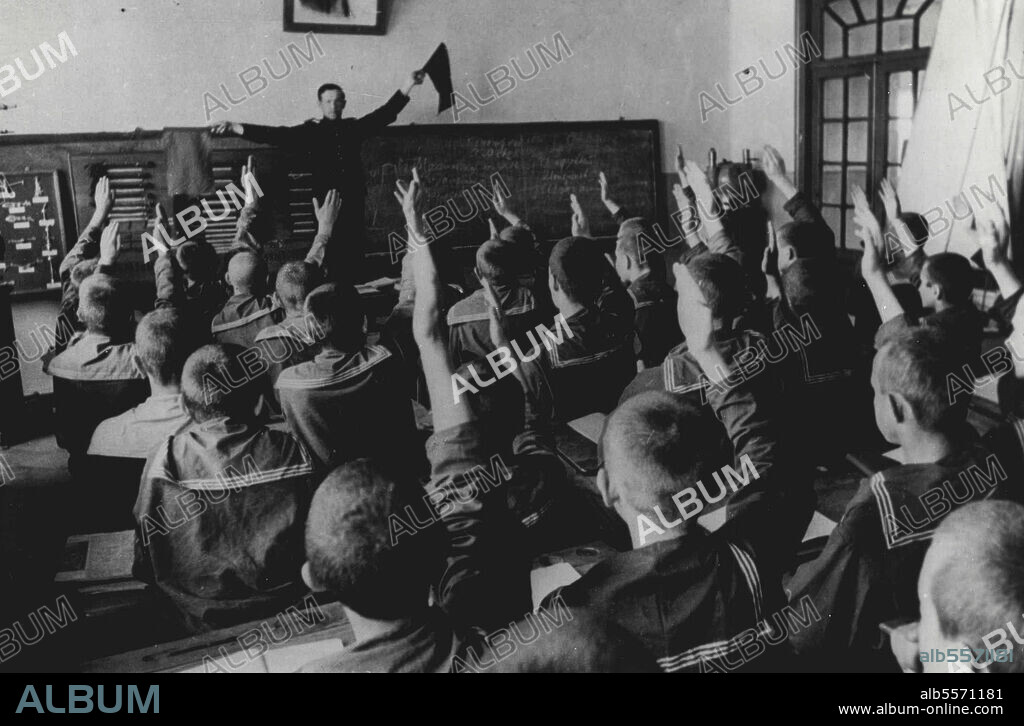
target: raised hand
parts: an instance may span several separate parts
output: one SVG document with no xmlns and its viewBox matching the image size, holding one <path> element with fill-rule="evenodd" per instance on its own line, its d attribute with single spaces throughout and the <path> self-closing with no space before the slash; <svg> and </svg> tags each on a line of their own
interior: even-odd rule
<svg viewBox="0 0 1024 726">
<path fill-rule="evenodd" d="M 894 188 L 888 179 L 882 179 L 878 194 L 883 204 L 885 211 L 887 220 L 891 223 L 897 219 L 901 211 L 899 199 L 897 194 Z"/>
<path fill-rule="evenodd" d="M 242 124 L 235 122 L 225 121 L 209 126 L 209 132 L 215 136 L 222 136 L 230 134 L 240 136 L 243 134 L 244 128 Z"/>
<path fill-rule="evenodd" d="M 241 170 L 241 178 L 245 192 L 245 205 L 250 206 L 256 202 L 256 196 L 253 182 L 256 176 L 254 159 L 253 155 L 249 155 L 246 163 Z"/>
<path fill-rule="evenodd" d="M 412 181 L 407 185 L 401 180 L 396 180 L 396 186 L 398 190 L 394 193 L 395 197 L 401 206 L 410 229 L 418 228 L 418 204 L 421 192 L 421 182 L 418 174 L 418 170 L 414 167 L 412 171 Z"/>
<path fill-rule="evenodd" d="M 604 172 L 599 172 L 600 198 L 610 213 L 614 216 L 621 210 L 621 206 L 609 197 L 609 183 Z"/>
<path fill-rule="evenodd" d="M 100 244 L 99 265 L 111 265 L 115 263 L 121 247 L 121 239 L 119 233 L 119 222 L 113 222 L 105 227 L 101 235 Z"/>
<path fill-rule="evenodd" d="M 677 145 L 677 154 L 675 158 L 675 165 L 677 174 L 682 178 L 685 174 L 685 165 L 686 159 L 681 145 Z"/>
<path fill-rule="evenodd" d="M 500 238 L 499 231 L 495 222 L 492 218 L 488 218 L 489 229 L 490 233 L 490 239 L 496 240 Z"/>
<path fill-rule="evenodd" d="M 315 196 L 312 201 L 315 215 L 317 219 L 320 233 L 330 233 L 342 209 L 343 201 L 338 191 L 333 189 L 328 191 L 322 203 L 318 203 Z"/>
<path fill-rule="evenodd" d="M 763 150 L 762 163 L 762 167 L 766 175 L 773 180 L 786 177 L 786 170 L 785 163 L 780 153 L 772 145 L 766 145 Z"/>
<path fill-rule="evenodd" d="M 677 183 L 673 185 L 672 192 L 679 210 L 687 209 L 690 205 L 689 200 L 686 195 L 682 184 Z M 682 173 L 685 175 L 685 169 Z"/>
<path fill-rule="evenodd" d="M 499 184 L 494 184 L 493 191 L 492 203 L 496 213 L 504 217 L 509 214 L 511 210 L 508 204 L 508 200 Z"/>
<path fill-rule="evenodd" d="M 705 174 L 703 169 L 693 160 L 686 161 L 684 169 L 688 184 L 694 193 L 698 201 L 705 205 L 705 209 L 711 210 L 714 200 L 713 192 Z"/>
<path fill-rule="evenodd" d="M 765 275 L 776 278 L 780 276 L 780 272 L 778 266 L 778 256 L 777 237 L 774 226 L 770 219 L 767 223 L 768 233 L 768 243 L 765 248 L 762 260 L 762 271 Z"/>
<path fill-rule="evenodd" d="M 164 257 L 170 252 L 168 247 L 162 240 L 170 239 L 170 235 L 166 231 L 165 221 L 166 217 L 161 204 L 157 202 L 154 207 L 155 211 L 152 236 L 154 245 L 156 249 L 158 258 Z"/>
<path fill-rule="evenodd" d="M 111 187 L 107 176 L 103 176 L 97 182 L 94 193 L 95 210 L 94 219 L 101 223 L 106 220 L 112 210 L 115 200 L 115 195 L 114 191 Z"/>
<path fill-rule="evenodd" d="M 864 253 L 861 263 L 861 269 L 864 279 L 884 275 L 879 249 L 883 242 L 881 227 L 870 208 L 864 191 L 859 187 L 854 187 L 851 194 L 854 205 L 854 221 L 858 226 L 856 233 L 863 243 Z"/>
<path fill-rule="evenodd" d="M 1009 236 L 1005 219 L 1000 208 L 990 212 L 980 207 L 975 213 L 976 236 L 986 267 L 990 269 L 1008 263 Z"/>
<path fill-rule="evenodd" d="M 581 206 L 575 194 L 570 194 L 570 202 L 572 213 L 571 233 L 573 237 L 592 237 L 588 219 Z"/>
</svg>

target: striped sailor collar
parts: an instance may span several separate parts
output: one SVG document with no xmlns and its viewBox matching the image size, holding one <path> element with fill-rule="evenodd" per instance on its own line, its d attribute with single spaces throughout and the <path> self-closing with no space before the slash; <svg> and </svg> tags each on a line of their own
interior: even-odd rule
<svg viewBox="0 0 1024 726">
<path fill-rule="evenodd" d="M 447 324 L 451 325 L 472 322 L 489 320 L 488 311 L 488 305 L 483 290 L 473 291 L 471 295 L 452 306 L 447 315 Z M 511 286 L 499 286 L 495 290 L 501 303 L 502 308 L 506 315 L 518 315 L 533 311 L 535 307 L 533 296 L 529 290 L 517 285 Z"/>
<path fill-rule="evenodd" d="M 355 353 L 346 353 L 333 348 L 325 348 L 311 361 L 287 369 L 281 373 L 276 384 L 276 388 L 305 389 L 327 388 L 356 378 L 367 373 L 376 366 L 391 357 L 391 352 L 384 345 L 367 346 Z"/>
<path fill-rule="evenodd" d="M 106 334 L 86 331 L 74 337 L 66 350 L 53 358 L 46 368 L 46 372 L 57 377 L 73 380 L 88 380 L 99 381 L 144 379 L 144 375 L 135 364 L 134 355 L 134 347 L 132 343 L 116 343 Z"/>
</svg>

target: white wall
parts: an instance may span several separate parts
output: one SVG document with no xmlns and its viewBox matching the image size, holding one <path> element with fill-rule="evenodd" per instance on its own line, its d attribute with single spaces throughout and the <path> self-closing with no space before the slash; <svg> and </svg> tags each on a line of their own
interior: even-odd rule
<svg viewBox="0 0 1024 726">
<path fill-rule="evenodd" d="M 759 99 L 701 125 L 698 92 L 728 80 L 736 63 L 764 46 L 792 38 L 790 18 L 777 19 L 776 0 L 747 17 L 755 0 L 501 0 L 393 0 L 386 36 L 317 35 L 325 55 L 227 113 L 217 112 L 213 117 L 292 125 L 317 114 L 314 91 L 322 82 L 339 81 L 349 93 L 349 114 L 363 114 L 387 98 L 443 39 L 450 47 L 456 88 L 465 94 L 467 81 L 483 89 L 487 71 L 515 57 L 528 70 L 525 49 L 543 41 L 554 50 L 553 35 L 562 33 L 574 54 L 475 114 L 464 115 L 461 122 L 507 122 L 655 118 L 664 123 L 664 169 L 671 170 L 672 149 L 678 140 L 704 153 L 709 146 L 732 149 L 754 137 Z M 21 58 L 32 72 L 30 50 L 66 31 L 79 54 L 0 100 L 20 107 L 0 114 L 0 126 L 21 133 L 57 133 L 205 125 L 203 92 L 217 93 L 222 82 L 237 100 L 244 93 L 237 74 L 267 58 L 280 70 L 279 50 L 294 42 L 305 50 L 303 35 L 283 32 L 282 0 L 48 0 L 0 0 L 0 66 Z M 399 122 L 436 123 L 434 91 L 421 88 Z M 793 121 L 792 97 L 781 87 L 762 92 L 773 101 L 771 131 Z M 733 144 L 729 142 L 732 124 L 744 132 Z M 731 49 L 730 35 L 742 34 L 738 48 Z"/>
</svg>

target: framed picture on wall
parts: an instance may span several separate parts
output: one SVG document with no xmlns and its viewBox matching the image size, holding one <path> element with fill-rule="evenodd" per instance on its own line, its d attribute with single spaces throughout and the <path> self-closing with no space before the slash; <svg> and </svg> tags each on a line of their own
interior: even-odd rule
<svg viewBox="0 0 1024 726">
<path fill-rule="evenodd" d="M 301 32 L 371 34 L 384 34 L 386 30 L 384 6 L 386 0 L 284 0 L 284 31 L 289 32 Z"/>
</svg>

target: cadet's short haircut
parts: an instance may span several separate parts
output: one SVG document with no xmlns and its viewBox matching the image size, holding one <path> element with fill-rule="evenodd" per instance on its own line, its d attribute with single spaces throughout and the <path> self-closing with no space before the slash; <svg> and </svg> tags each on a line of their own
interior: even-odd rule
<svg viewBox="0 0 1024 726">
<path fill-rule="evenodd" d="M 84 279 L 79 289 L 79 317 L 89 332 L 112 334 L 125 325 L 131 312 L 127 295 L 122 284 L 111 276 L 97 272 Z"/>
<path fill-rule="evenodd" d="M 721 320 L 730 321 L 739 316 L 747 307 L 751 298 L 743 270 L 735 260 L 725 255 L 714 253 L 701 253 L 687 263 L 687 267 L 701 291 L 714 317 Z"/>
<path fill-rule="evenodd" d="M 929 276 L 933 282 L 941 287 L 946 301 L 953 304 L 962 304 L 969 301 L 973 290 L 974 272 L 967 258 L 959 254 L 945 252 L 929 256 L 925 264 Z"/>
<path fill-rule="evenodd" d="M 92 258 L 80 262 L 72 269 L 71 278 L 72 287 L 79 288 L 82 282 L 96 271 L 98 267 L 98 258 Z"/>
<path fill-rule="evenodd" d="M 476 251 L 476 268 L 480 275 L 492 283 L 506 283 L 514 279 L 522 265 L 518 263 L 516 251 L 510 243 L 497 240 L 487 240 Z"/>
<path fill-rule="evenodd" d="M 344 100 L 345 96 L 343 89 L 338 85 L 334 83 L 328 83 L 320 86 L 317 92 L 318 101 L 322 100 L 323 94 L 328 91 L 338 91 Z"/>
<path fill-rule="evenodd" d="M 179 265 L 185 274 L 194 281 L 205 281 L 217 279 L 220 265 L 220 260 L 215 248 L 209 244 L 190 240 L 183 243 L 176 248 L 176 257 Z"/>
<path fill-rule="evenodd" d="M 531 614 L 523 621 L 511 625 L 518 647 L 505 658 L 496 658 L 497 664 L 483 671 L 491 673 L 661 673 L 653 657 L 636 637 L 617 624 L 597 615 L 580 610 L 570 613 L 557 599 L 542 608 L 555 620 L 551 623 L 536 614 Z M 477 653 L 479 663 L 485 654 Z"/>
<path fill-rule="evenodd" d="M 242 347 L 233 345 L 210 344 L 200 348 L 187 357 L 182 376 L 182 391 L 184 404 L 195 422 L 201 422 L 225 416 L 244 421 L 251 419 L 255 414 L 255 408 L 258 391 L 254 382 L 250 381 L 238 358 L 245 352 Z M 238 381 L 246 381 L 241 387 L 234 384 Z"/>
<path fill-rule="evenodd" d="M 442 537 L 443 527 L 436 526 L 417 531 L 411 522 L 410 509 L 420 523 L 431 520 L 422 498 L 413 496 L 414 488 L 401 483 L 379 463 L 360 459 L 345 464 L 330 473 L 316 491 L 311 504 L 306 526 L 306 556 L 314 581 L 339 598 L 345 606 L 368 618 L 393 621 L 414 614 L 425 607 L 431 582 L 437 577 L 443 558 Z"/>
<path fill-rule="evenodd" d="M 625 220 L 620 227 L 616 243 L 616 251 L 632 260 L 636 264 L 642 267 L 647 267 L 650 263 L 648 250 L 641 256 L 640 247 L 641 236 L 649 240 L 656 240 L 652 225 L 643 218 L 638 217 Z"/>
<path fill-rule="evenodd" d="M 532 231 L 521 225 L 512 225 L 501 230 L 499 234 L 499 239 L 513 244 L 526 246 L 531 248 L 536 241 L 536 238 Z"/>
<path fill-rule="evenodd" d="M 828 315 L 837 312 L 842 304 L 841 298 L 843 289 L 840 280 L 840 270 L 836 258 L 822 258 L 797 259 L 781 272 L 782 291 L 789 306 L 794 310 L 808 309 L 813 313 Z"/>
<path fill-rule="evenodd" d="M 276 277 L 275 291 L 286 311 L 291 312 L 301 312 L 308 294 L 320 284 L 321 277 L 319 267 L 301 261 L 295 261 L 284 264 L 279 270 Z"/>
<path fill-rule="evenodd" d="M 195 349 L 196 331 L 190 330 L 182 316 L 176 311 L 168 309 L 159 309 L 146 314 L 142 319 L 135 332 L 135 352 L 147 373 L 157 378 L 159 382 L 166 385 L 180 382 L 186 360 Z"/>
<path fill-rule="evenodd" d="M 359 294 L 351 284 L 329 283 L 320 286 L 311 291 L 306 298 L 304 312 L 312 317 L 323 330 L 328 344 L 342 351 L 352 352 L 362 347 L 365 342 L 364 324 L 365 314 Z"/>
<path fill-rule="evenodd" d="M 790 222 L 779 227 L 777 231 L 777 240 L 781 246 L 787 246 L 793 249 L 798 259 L 805 259 L 835 256 L 833 240 L 830 235 L 817 224 L 809 222 Z"/>
<path fill-rule="evenodd" d="M 700 479 L 720 448 L 715 428 L 711 427 L 699 408 L 666 392 L 649 392 L 631 398 L 620 405 L 608 418 L 601 439 L 601 454 L 609 471 L 621 472 L 618 478 L 626 484 L 626 490 L 621 493 L 632 507 L 639 511 L 651 511 L 656 505 L 671 505 L 671 496 Z"/>
<path fill-rule="evenodd" d="M 928 431 L 945 430 L 962 419 L 966 412 L 963 406 L 955 406 L 950 400 L 947 387 L 951 374 L 962 375 L 963 356 L 956 348 L 951 340 L 938 329 L 916 327 L 893 334 L 876 353 L 877 380 L 881 394 L 900 394 L 907 400 L 921 426 Z"/>
<path fill-rule="evenodd" d="M 999 672 L 1024 672 L 1024 647 L 1013 634 L 1007 635 L 1009 622 L 1018 635 L 1024 631 L 1024 506 L 1008 501 L 984 501 L 964 505 L 947 516 L 933 535 L 933 544 L 943 540 L 955 545 L 950 548 L 951 556 L 936 571 L 931 586 L 931 593 L 938 616 L 941 634 L 946 638 L 958 640 L 977 650 L 992 648 L 984 641 L 985 635 L 996 646 L 996 631 L 1001 629 L 1013 649 L 1012 662 L 994 663 L 991 670 Z"/>
<path fill-rule="evenodd" d="M 264 289 L 268 273 L 266 263 L 260 255 L 250 251 L 239 251 L 232 256 L 228 264 L 228 272 L 232 285 L 251 290 L 257 290 Z"/>
<path fill-rule="evenodd" d="M 594 240 L 575 237 L 562 239 L 554 247 L 549 258 L 549 269 L 558 286 L 570 300 L 582 305 L 594 304 L 601 292 L 607 263 L 596 249 Z"/>
</svg>

